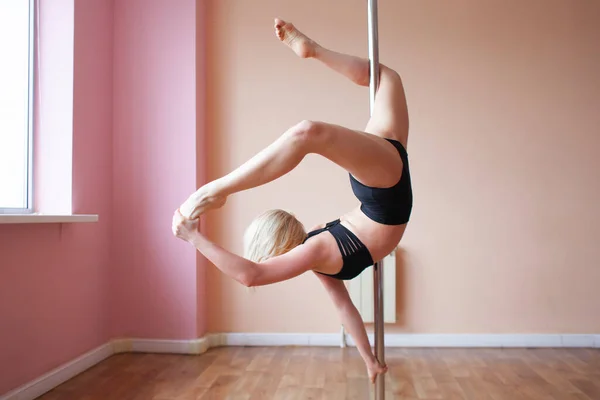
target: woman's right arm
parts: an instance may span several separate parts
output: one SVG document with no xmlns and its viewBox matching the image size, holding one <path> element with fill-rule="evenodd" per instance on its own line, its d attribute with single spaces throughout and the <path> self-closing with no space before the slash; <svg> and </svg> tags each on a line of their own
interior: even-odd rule
<svg viewBox="0 0 600 400">
<path fill-rule="evenodd" d="M 378 363 L 372 351 L 364 323 L 360 314 L 353 303 L 345 285 L 343 281 L 324 275 L 316 273 L 316 275 L 324 286 L 338 311 L 343 326 L 353 339 L 361 356 L 366 364 L 368 368 Z"/>
</svg>

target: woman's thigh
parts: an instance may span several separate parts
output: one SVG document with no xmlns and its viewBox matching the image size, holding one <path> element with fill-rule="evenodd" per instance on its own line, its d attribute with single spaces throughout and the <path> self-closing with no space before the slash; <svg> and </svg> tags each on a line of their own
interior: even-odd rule
<svg viewBox="0 0 600 400">
<path fill-rule="evenodd" d="M 409 124 L 408 110 L 403 83 L 399 75 L 393 70 L 382 65 L 381 69 L 379 86 L 376 95 L 375 103 L 372 116 L 364 131 L 383 137 L 394 139 L 400 141 L 406 149 L 407 147 Z"/>
<path fill-rule="evenodd" d="M 402 173 L 402 161 L 395 146 L 383 138 L 374 134 L 353 130 L 337 125 L 320 122 L 313 122 L 309 152 L 318 154 L 332 161 L 353 175 L 362 184 L 373 187 L 391 187 L 399 181 Z"/>
</svg>

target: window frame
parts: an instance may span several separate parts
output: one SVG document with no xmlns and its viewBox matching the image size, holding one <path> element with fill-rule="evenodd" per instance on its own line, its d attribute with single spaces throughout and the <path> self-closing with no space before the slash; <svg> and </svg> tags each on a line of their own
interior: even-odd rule
<svg viewBox="0 0 600 400">
<path fill-rule="evenodd" d="M 27 183 L 25 186 L 25 191 L 26 207 L 22 208 L 4 208 L 0 207 L 0 215 L 5 214 L 31 214 L 34 212 L 33 195 L 33 153 L 34 131 L 35 96 L 36 60 L 37 31 L 36 26 L 36 0 L 28 0 L 29 6 L 29 44 L 28 53 L 29 57 L 28 62 L 28 107 L 27 130 Z"/>
</svg>

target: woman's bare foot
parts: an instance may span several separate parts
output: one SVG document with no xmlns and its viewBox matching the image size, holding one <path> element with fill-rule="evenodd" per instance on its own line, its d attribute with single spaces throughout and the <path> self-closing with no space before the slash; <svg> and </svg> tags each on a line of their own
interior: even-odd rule
<svg viewBox="0 0 600 400">
<path fill-rule="evenodd" d="M 373 361 L 367 365 L 368 373 L 370 381 L 374 384 L 378 374 L 385 374 L 388 370 L 388 369 L 387 365 L 381 366 L 377 360 Z"/>
<path fill-rule="evenodd" d="M 222 195 L 219 195 L 213 186 L 213 181 L 201 187 L 194 193 L 181 205 L 179 210 L 183 216 L 189 219 L 195 219 L 200 217 L 201 215 L 210 210 L 222 207 L 226 203 L 227 197 Z"/>
<path fill-rule="evenodd" d="M 275 29 L 277 37 L 297 54 L 300 58 L 309 58 L 314 57 L 315 51 L 318 45 L 318 44 L 309 38 L 297 29 L 295 28 L 293 24 L 284 21 L 276 17 L 275 22 Z"/>
</svg>

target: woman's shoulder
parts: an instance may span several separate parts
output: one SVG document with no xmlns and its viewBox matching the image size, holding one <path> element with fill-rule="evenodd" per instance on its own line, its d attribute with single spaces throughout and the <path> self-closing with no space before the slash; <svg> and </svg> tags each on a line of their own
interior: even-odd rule
<svg viewBox="0 0 600 400">
<path fill-rule="evenodd" d="M 324 223 L 317 225 L 312 227 L 309 231 L 310 232 L 325 228 L 326 224 Z"/>
</svg>

